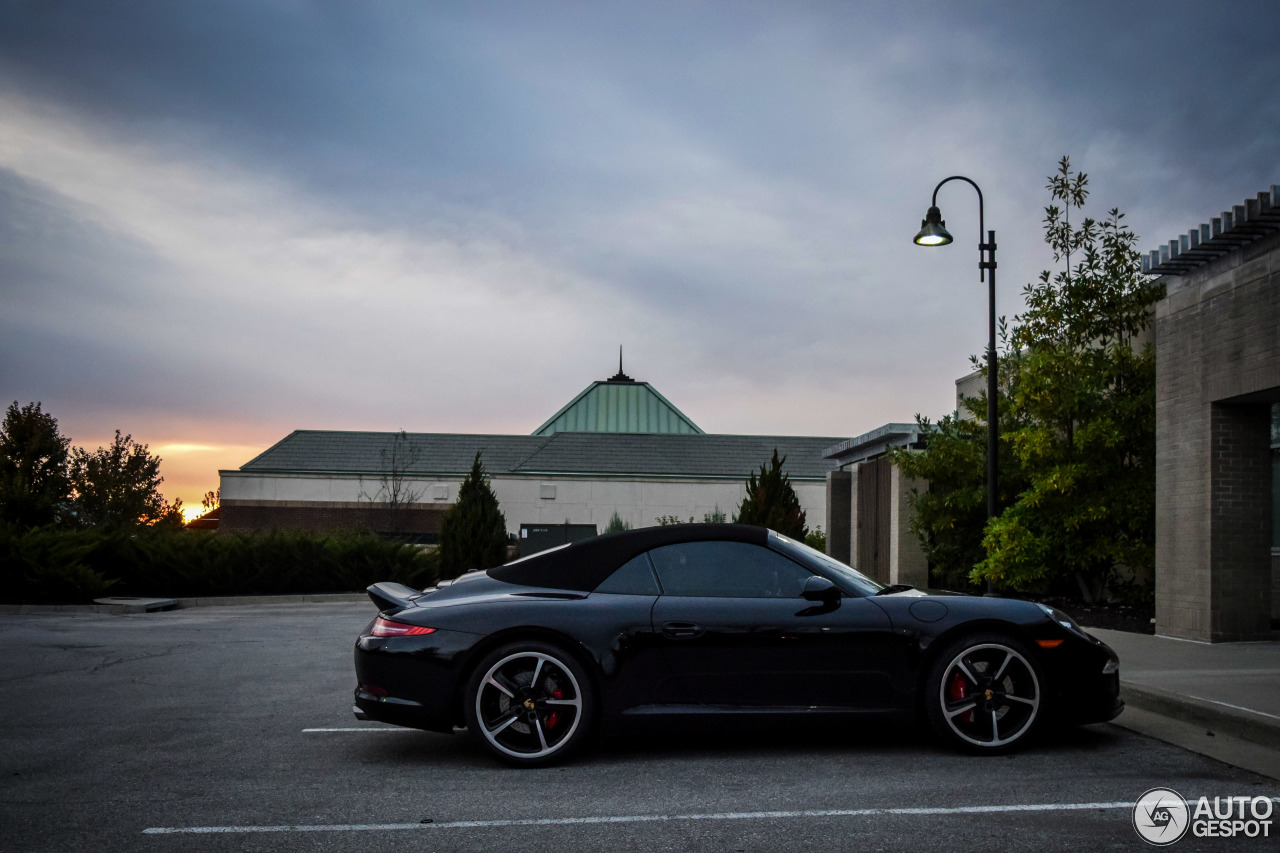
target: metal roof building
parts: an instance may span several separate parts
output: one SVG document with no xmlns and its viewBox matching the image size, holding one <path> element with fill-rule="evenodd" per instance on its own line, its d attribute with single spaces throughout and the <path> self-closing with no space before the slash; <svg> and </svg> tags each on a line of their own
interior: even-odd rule
<svg viewBox="0 0 1280 853">
<path fill-rule="evenodd" d="M 827 473 L 837 466 L 822 453 L 844 437 L 723 435 L 707 434 L 649 384 L 626 376 L 619 365 L 619 374 L 588 386 L 530 435 L 364 432 L 297 429 L 238 469 L 221 471 L 221 529 L 230 531 L 278 528 L 322 530 L 354 526 L 410 534 L 430 542 L 478 452 L 513 535 L 532 524 L 593 525 L 602 530 L 615 512 L 633 527 L 652 526 L 661 515 L 700 519 L 718 510 L 732 516 L 745 494 L 745 480 L 778 450 L 812 528 L 824 523 Z M 413 500 L 390 508 L 385 498 L 390 471 Z"/>
<path fill-rule="evenodd" d="M 647 382 L 639 382 L 623 373 L 620 358 L 619 373 L 607 380 L 593 382 L 535 431 L 533 435 L 550 435 L 558 432 L 674 434 L 703 434 L 702 430 Z"/>
</svg>

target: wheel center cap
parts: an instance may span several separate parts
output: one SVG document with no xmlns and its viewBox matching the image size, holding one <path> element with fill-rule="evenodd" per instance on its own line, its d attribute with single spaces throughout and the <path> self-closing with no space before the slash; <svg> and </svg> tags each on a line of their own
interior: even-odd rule
<svg viewBox="0 0 1280 853">
<path fill-rule="evenodd" d="M 993 698 L 993 691 L 990 689 L 986 689 L 984 696 L 987 701 L 991 701 Z"/>
<path fill-rule="evenodd" d="M 524 700 L 523 706 L 529 710 L 534 710 L 535 706 L 535 701 L 531 698 Z"/>
</svg>

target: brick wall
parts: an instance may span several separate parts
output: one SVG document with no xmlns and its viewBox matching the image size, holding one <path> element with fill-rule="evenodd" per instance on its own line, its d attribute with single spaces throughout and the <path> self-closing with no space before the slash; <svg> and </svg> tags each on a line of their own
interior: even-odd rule
<svg viewBox="0 0 1280 853">
<path fill-rule="evenodd" d="M 1168 294 L 1156 310 L 1157 383 L 1156 394 L 1157 458 L 1156 545 L 1157 629 L 1160 634 L 1212 641 L 1266 637 L 1271 609 L 1270 532 L 1269 403 L 1280 400 L 1280 235 L 1272 235 L 1222 257 L 1186 275 L 1165 278 Z"/>
<path fill-rule="evenodd" d="M 1269 631 L 1271 574 L 1270 535 L 1271 468 L 1270 433 L 1270 405 L 1261 404 L 1241 405 L 1215 404 L 1210 407 L 1211 456 L 1210 461 L 1210 513 L 1211 633 L 1218 638 L 1264 636 Z M 1240 606 L 1265 599 L 1267 606 Z"/>
<path fill-rule="evenodd" d="M 388 510 L 384 505 L 352 502 L 290 501 L 222 501 L 220 531 L 245 532 L 265 530 L 299 530 L 318 533 L 339 530 L 370 530 L 376 532 L 417 534 L 438 532 L 441 518 L 448 507 L 437 505 L 413 505 L 397 511 Z"/>
</svg>

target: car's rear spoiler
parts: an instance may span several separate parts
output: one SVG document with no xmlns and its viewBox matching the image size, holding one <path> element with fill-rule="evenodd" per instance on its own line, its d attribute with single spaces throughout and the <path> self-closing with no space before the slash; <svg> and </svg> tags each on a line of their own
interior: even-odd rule
<svg viewBox="0 0 1280 853">
<path fill-rule="evenodd" d="M 381 612 L 403 609 L 414 605 L 414 600 L 422 595 L 422 592 L 394 582 L 381 582 L 369 586 L 366 591 Z"/>
</svg>

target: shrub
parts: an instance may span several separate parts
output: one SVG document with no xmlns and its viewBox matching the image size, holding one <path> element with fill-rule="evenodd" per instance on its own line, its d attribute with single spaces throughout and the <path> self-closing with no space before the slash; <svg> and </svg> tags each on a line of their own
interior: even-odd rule
<svg viewBox="0 0 1280 853">
<path fill-rule="evenodd" d="M 253 594 L 289 594 L 357 591 L 377 581 L 390 580 L 423 589 L 438 578 L 438 557 L 415 546 L 366 534 L 319 535 L 297 532 L 235 534 L 153 528 L 132 531 L 99 529 L 69 530 L 45 527 L 21 532 L 9 527 L 0 532 L 0 599 L 22 602 L 85 602 L 106 593 L 150 597 L 184 597 Z"/>
</svg>

